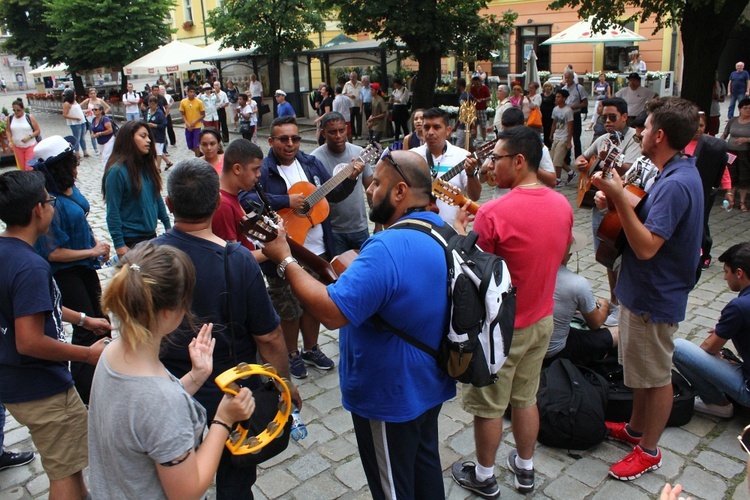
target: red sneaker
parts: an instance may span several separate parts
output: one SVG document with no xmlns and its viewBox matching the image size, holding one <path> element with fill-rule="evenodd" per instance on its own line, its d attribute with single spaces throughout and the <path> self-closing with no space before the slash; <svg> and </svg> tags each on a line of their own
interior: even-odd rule
<svg viewBox="0 0 750 500">
<path fill-rule="evenodd" d="M 639 445 L 636 445 L 633 451 L 620 461 L 613 465 L 610 469 L 609 474 L 613 477 L 623 481 L 630 481 L 636 479 L 646 472 L 658 469 L 662 464 L 662 455 L 659 449 L 655 457 L 645 453 Z"/>
<path fill-rule="evenodd" d="M 620 441 L 632 445 L 639 445 L 641 438 L 633 436 L 628 433 L 625 422 L 612 422 L 606 421 L 605 423 L 607 430 L 607 437 L 608 439 Z"/>
</svg>

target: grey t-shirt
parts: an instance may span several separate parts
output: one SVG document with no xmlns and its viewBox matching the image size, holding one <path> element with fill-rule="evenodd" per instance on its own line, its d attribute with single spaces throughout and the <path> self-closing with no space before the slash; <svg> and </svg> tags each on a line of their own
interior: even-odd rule
<svg viewBox="0 0 750 500">
<path fill-rule="evenodd" d="M 90 466 L 89 487 L 94 499 L 134 498 L 162 499 L 166 497 L 157 473 L 157 464 L 169 462 L 183 456 L 186 451 L 195 449 L 199 443 L 206 424 L 206 410 L 184 390 L 180 381 L 173 377 L 169 380 L 157 377 L 133 376 L 117 373 L 106 362 L 106 352 L 100 357 L 93 380 L 89 410 L 88 433 L 89 460 Z"/>
<path fill-rule="evenodd" d="M 353 233 L 368 229 L 367 211 L 365 201 L 363 178 L 373 176 L 372 169 L 369 164 L 365 164 L 364 170 L 357 180 L 357 185 L 349 196 L 341 202 L 335 203 L 330 203 L 330 220 L 333 233 Z M 333 176 L 335 167 L 339 164 L 349 164 L 353 158 L 357 159 L 364 148 L 347 142 L 344 152 L 340 155 L 333 155 L 326 144 L 313 151 L 312 155 L 320 160 L 329 173 Z"/>
<path fill-rule="evenodd" d="M 558 270 L 554 296 L 554 305 L 553 318 L 554 322 L 553 331 L 547 353 L 545 357 L 549 357 L 556 354 L 565 347 L 570 327 L 570 323 L 577 309 L 588 314 L 597 307 L 596 301 L 589 283 L 584 277 L 572 272 L 562 264 Z"/>
</svg>

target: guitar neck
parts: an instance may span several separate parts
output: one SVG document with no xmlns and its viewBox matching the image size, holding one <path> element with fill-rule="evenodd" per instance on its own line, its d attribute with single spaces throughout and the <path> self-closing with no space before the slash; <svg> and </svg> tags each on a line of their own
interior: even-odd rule
<svg viewBox="0 0 750 500">
<path fill-rule="evenodd" d="M 439 178 L 445 181 L 448 181 L 457 175 L 464 170 L 464 167 L 466 160 L 463 160 L 453 167 Z M 476 153 L 471 155 L 476 158 Z"/>
<path fill-rule="evenodd" d="M 353 162 L 334 175 L 305 199 L 309 206 L 313 206 L 320 201 L 351 175 L 354 170 L 354 165 Z M 361 162 L 361 159 L 357 160 Z"/>
</svg>

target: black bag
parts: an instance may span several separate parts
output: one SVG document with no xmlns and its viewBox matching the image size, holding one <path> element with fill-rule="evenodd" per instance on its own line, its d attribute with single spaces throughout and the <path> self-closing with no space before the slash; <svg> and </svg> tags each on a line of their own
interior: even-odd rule
<svg viewBox="0 0 750 500">
<path fill-rule="evenodd" d="M 240 423 L 244 428 L 249 429 L 248 436 L 255 436 L 261 433 L 271 421 L 275 418 L 280 400 L 280 394 L 272 380 L 270 380 L 259 387 L 252 390 L 256 405 L 255 411 L 250 419 Z M 253 467 L 283 452 L 288 446 L 293 418 L 290 414 L 281 434 L 255 454 L 231 455 L 232 464 L 236 467 Z"/>
<path fill-rule="evenodd" d="M 605 414 L 608 399 L 607 384 L 603 377 L 590 369 L 573 365 L 569 359 L 557 359 L 546 369 L 542 371 L 537 398 L 540 422 L 538 441 L 545 445 L 558 448 L 580 450 L 588 449 L 604 440 L 606 435 Z"/>
<path fill-rule="evenodd" d="M 604 377 L 608 385 L 609 398 L 605 414 L 607 421 L 618 422 L 628 422 L 631 416 L 633 403 L 633 390 L 625 385 L 623 379 L 623 368 L 617 361 L 617 357 L 609 357 L 592 365 L 592 369 Z M 667 427 L 678 427 L 686 424 L 692 419 L 694 403 L 695 392 L 684 377 L 676 371 L 672 369 L 672 380 L 674 396 L 672 409 L 667 423 Z"/>
<path fill-rule="evenodd" d="M 497 379 L 497 373 L 507 359 L 513 334 L 516 304 L 516 289 L 512 286 L 510 274 L 503 259 L 491 253 L 482 251 L 476 244 L 478 235 L 472 231 L 467 236 L 459 235 L 450 225 L 437 226 L 418 220 L 406 219 L 390 227 L 414 229 L 429 235 L 444 248 L 448 270 L 447 290 L 449 295 L 450 313 L 449 322 L 437 351 L 388 323 L 377 314 L 374 321 L 385 324 L 389 330 L 407 342 L 436 358 L 439 367 L 457 381 L 481 387 L 494 383 Z"/>
<path fill-rule="evenodd" d="M 271 112 L 271 110 L 270 106 L 266 104 L 262 104 L 259 108 L 259 114 L 262 115 L 267 114 Z"/>
</svg>

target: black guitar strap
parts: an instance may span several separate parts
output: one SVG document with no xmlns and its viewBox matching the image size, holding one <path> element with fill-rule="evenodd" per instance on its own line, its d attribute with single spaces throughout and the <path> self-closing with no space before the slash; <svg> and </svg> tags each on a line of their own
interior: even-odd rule
<svg viewBox="0 0 750 500">
<path fill-rule="evenodd" d="M 435 167 L 432 153 L 430 151 L 427 147 L 426 154 L 426 159 L 431 172 L 433 178 L 436 178 L 438 173 Z M 443 148 L 441 156 L 445 154 L 447 150 L 447 141 Z"/>
</svg>

